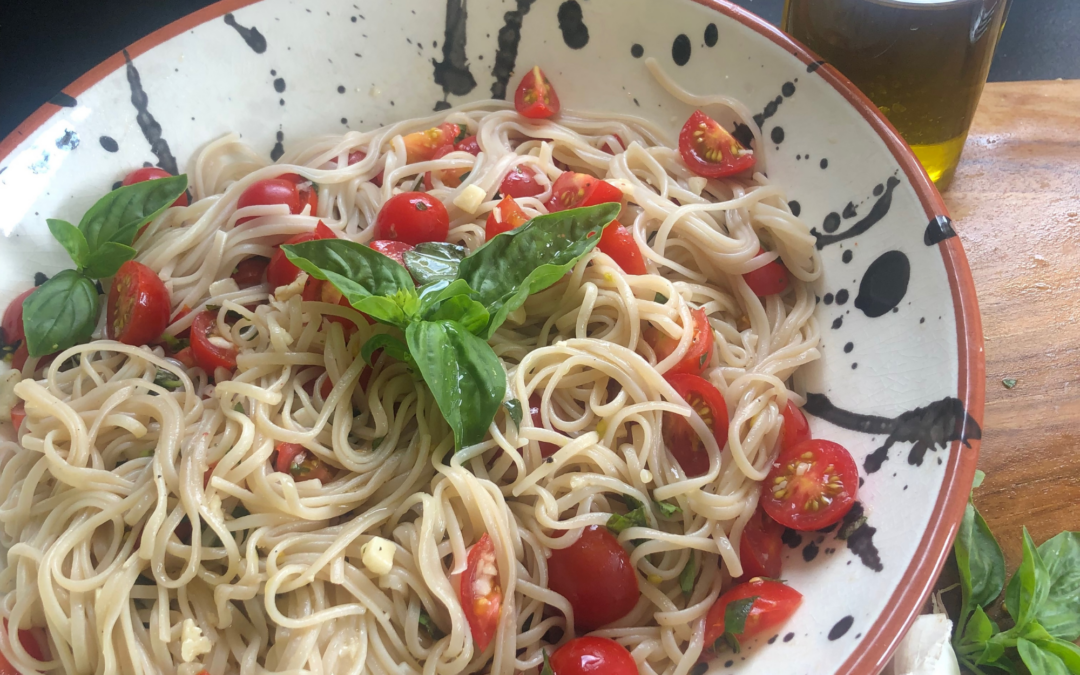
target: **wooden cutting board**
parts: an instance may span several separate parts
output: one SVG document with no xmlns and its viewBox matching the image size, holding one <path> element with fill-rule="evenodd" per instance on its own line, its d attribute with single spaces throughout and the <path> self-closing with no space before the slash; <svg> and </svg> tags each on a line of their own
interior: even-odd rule
<svg viewBox="0 0 1080 675">
<path fill-rule="evenodd" d="M 1065 529 L 1080 530 L 1080 80 L 992 83 L 985 87 L 954 181 L 943 194 L 968 257 L 983 318 L 987 381 L 986 408 L 979 468 L 986 473 L 985 483 L 976 493 L 976 504 L 1002 545 L 1011 571 L 1020 563 L 1022 526 L 1026 526 L 1037 544 Z M 1003 379 L 1016 379 L 1015 388 L 1005 388 Z"/>
</svg>

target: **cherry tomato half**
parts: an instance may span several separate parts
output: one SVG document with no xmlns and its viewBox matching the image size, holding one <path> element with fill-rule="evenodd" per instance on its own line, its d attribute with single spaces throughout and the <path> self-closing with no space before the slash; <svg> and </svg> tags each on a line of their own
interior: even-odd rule
<svg viewBox="0 0 1080 675">
<path fill-rule="evenodd" d="M 422 131 L 408 134 L 403 137 L 407 155 L 406 160 L 408 164 L 433 159 L 437 151 L 444 146 L 452 146 L 463 138 L 463 131 L 459 125 L 451 123 L 444 124 Z"/>
<path fill-rule="evenodd" d="M 811 439 L 781 451 L 763 484 L 760 502 L 766 513 L 779 523 L 797 530 L 818 530 L 839 521 L 853 506 L 858 486 L 858 469 L 850 453 L 841 445 L 823 439 Z"/>
<path fill-rule="evenodd" d="M 39 643 L 39 638 L 35 636 L 35 632 L 40 634 L 40 639 L 47 642 L 47 638 L 42 629 L 35 629 L 29 630 L 20 629 L 17 631 L 19 640 L 24 650 L 32 657 L 40 661 L 46 661 L 47 659 L 43 650 Z M 20 675 L 19 671 L 0 653 L 0 675 Z M 6 618 L 3 622 L 3 630 L 7 632 L 8 626 Z"/>
<path fill-rule="evenodd" d="M 787 289 L 789 282 L 786 268 L 777 260 L 773 260 L 762 267 L 747 273 L 743 274 L 743 278 L 752 291 L 759 297 L 765 297 L 782 292 Z M 765 252 L 762 248 L 759 255 Z"/>
<path fill-rule="evenodd" d="M 272 256 L 266 270 L 266 279 L 272 288 L 288 285 L 295 281 L 300 273 L 300 269 L 293 264 L 287 257 L 284 251 L 279 246 Z M 314 231 L 297 234 L 286 240 L 283 244 L 295 244 L 315 240 L 336 238 L 336 234 L 320 220 Z"/>
<path fill-rule="evenodd" d="M 449 230 L 449 215 L 444 205 L 438 200 L 424 192 L 404 192 L 391 197 L 382 207 L 376 218 L 374 235 L 376 239 L 402 241 L 415 246 L 420 243 L 446 240 Z"/>
<path fill-rule="evenodd" d="M 10 413 L 11 421 L 16 433 L 18 433 L 22 424 L 26 417 L 25 402 L 20 399 L 12 408 Z"/>
<path fill-rule="evenodd" d="M 673 367 L 666 371 L 666 375 L 678 373 L 701 374 L 706 368 L 712 355 L 714 339 L 714 334 L 703 307 L 691 311 L 693 323 L 693 332 L 690 346 L 683 358 Z M 644 331 L 643 337 L 652 348 L 656 356 L 657 362 L 661 362 L 673 353 L 680 341 L 651 326 Z"/>
<path fill-rule="evenodd" d="M 278 444 L 275 449 L 274 465 L 275 471 L 288 474 L 298 482 L 309 480 L 318 479 L 324 484 L 330 481 L 332 477 L 331 470 L 317 457 L 298 444 L 284 442 Z"/>
<path fill-rule="evenodd" d="M 134 184 L 157 179 L 170 177 L 173 175 L 157 167 L 144 167 L 133 171 L 126 175 L 122 182 L 122 186 L 128 186 Z M 186 192 L 176 199 L 171 206 L 188 206 L 190 201 Z"/>
<path fill-rule="evenodd" d="M 629 230 L 617 222 L 613 222 L 604 229 L 598 244 L 599 250 L 609 256 L 625 273 L 635 275 L 647 274 L 647 269 L 640 248 Z"/>
<path fill-rule="evenodd" d="M 567 599 L 573 608 L 575 623 L 579 631 L 590 631 L 622 618 L 634 608 L 640 596 L 636 574 L 627 553 L 612 534 L 604 527 L 588 526 L 576 542 L 565 548 L 552 550 L 549 562 L 549 588 Z"/>
<path fill-rule="evenodd" d="M 739 552 L 743 570 L 742 580 L 748 580 L 757 577 L 764 577 L 774 579 L 780 578 L 782 570 L 782 538 L 784 527 L 776 522 L 759 507 L 747 523 L 742 533 Z"/>
<path fill-rule="evenodd" d="M 785 450 L 811 438 L 811 434 L 808 422 L 801 409 L 789 400 L 782 413 L 783 419 L 781 437 L 781 449 Z"/>
<path fill-rule="evenodd" d="M 494 545 L 486 531 L 479 541 L 468 550 L 466 569 L 459 580 L 459 598 L 467 619 L 473 639 L 481 652 L 487 649 L 496 632 L 502 600 L 502 590 L 499 584 L 499 575 Z"/>
<path fill-rule="evenodd" d="M 561 174 L 553 184 L 551 197 L 546 205 L 549 211 L 552 212 L 607 203 L 621 202 L 623 195 L 621 191 L 613 185 L 590 175 L 566 171 Z"/>
<path fill-rule="evenodd" d="M 154 271 L 142 263 L 130 259 L 121 266 L 113 279 L 108 298 L 106 327 L 109 338 L 130 345 L 144 345 L 155 341 L 161 336 L 168 324 L 171 306 L 168 292 L 164 284 Z"/>
<path fill-rule="evenodd" d="M 523 78 L 515 92 L 514 103 L 516 111 L 526 118 L 539 119 L 548 118 L 558 113 L 560 108 L 559 99 L 552 85 L 538 66 L 534 66 Z"/>
<path fill-rule="evenodd" d="M 528 222 L 528 218 L 512 197 L 506 195 L 490 213 L 487 219 L 485 227 L 485 241 L 489 241 L 498 235 L 512 230 Z"/>
<path fill-rule="evenodd" d="M 412 250 L 415 246 L 401 241 L 385 240 L 374 240 L 367 245 L 373 249 L 394 260 L 404 266 L 403 255 L 406 251 Z"/>
<path fill-rule="evenodd" d="M 508 172 L 501 182 L 499 191 L 502 195 L 516 198 L 533 197 L 543 193 L 544 188 L 537 179 L 535 172 L 516 164 Z"/>
<path fill-rule="evenodd" d="M 445 186 L 453 188 L 460 186 L 462 179 L 472 169 L 466 168 L 456 168 L 452 169 L 444 169 L 437 172 L 439 178 Z M 454 146 L 448 145 L 444 145 L 437 150 L 432 159 L 438 159 L 443 157 L 448 154 L 457 150 Z M 429 171 L 424 173 L 424 182 L 425 190 L 433 190 L 432 172 Z"/>
<path fill-rule="evenodd" d="M 36 286 L 27 290 L 17 296 L 7 307 L 3 315 L 2 324 L 0 324 L 0 344 L 9 349 L 25 346 L 25 332 L 23 320 L 23 302 L 36 290 Z"/>
<path fill-rule="evenodd" d="M 667 374 L 665 378 L 673 387 L 692 407 L 713 432 L 717 444 L 722 451 L 727 442 L 729 420 L 725 400 L 718 390 L 701 376 L 685 373 Z M 689 477 L 701 476 L 709 469 L 709 455 L 703 443 L 686 418 L 666 411 L 663 416 L 663 438 L 669 451 Z"/>
<path fill-rule="evenodd" d="M 257 181 L 244 190 L 237 202 L 237 209 L 258 205 L 272 205 L 283 204 L 287 206 L 291 214 L 300 214 L 306 204 L 312 207 L 311 213 L 313 216 L 317 208 L 317 197 L 313 190 L 306 190 L 303 196 L 295 183 L 285 178 L 275 178 Z M 255 218 L 252 216 L 239 219 L 235 224 L 239 225 Z"/>
<path fill-rule="evenodd" d="M 802 602 L 802 594 L 782 582 L 760 579 L 756 579 L 734 586 L 718 598 L 707 614 L 705 628 L 705 646 L 714 646 L 725 632 L 725 610 L 732 601 L 755 598 L 745 622 L 743 631 L 733 635 L 738 640 L 750 638 L 781 624 L 791 617 Z"/>
<path fill-rule="evenodd" d="M 236 268 L 231 277 L 241 289 L 249 288 L 263 283 L 269 262 L 269 259 L 259 256 L 253 256 L 242 260 L 237 264 Z"/>
<path fill-rule="evenodd" d="M 314 216 L 317 215 L 318 205 L 318 200 L 317 191 L 313 185 L 304 185 L 298 187 L 299 205 L 299 209 L 298 213 L 303 213 L 305 206 L 309 207 L 308 215 Z"/>
<path fill-rule="evenodd" d="M 358 163 L 366 157 L 366 153 L 361 150 L 354 150 L 349 153 L 347 160 L 347 164 L 350 166 Z M 370 182 L 379 187 L 381 187 L 383 182 L 384 171 L 380 171 Z M 336 167 L 338 161 L 332 160 Z"/>
<path fill-rule="evenodd" d="M 230 371 L 236 368 L 236 358 L 238 351 L 235 346 L 222 346 L 211 341 L 210 337 L 216 323 L 216 314 L 209 311 L 203 311 L 194 318 L 190 333 L 190 346 L 195 363 L 209 374 L 213 374 L 216 368 L 220 367 Z"/>
<path fill-rule="evenodd" d="M 638 669 L 635 661 L 625 647 L 607 637 L 585 636 L 571 640 L 555 651 L 548 661 L 555 675 L 638 675 Z"/>
<path fill-rule="evenodd" d="M 679 139 L 679 151 L 687 167 L 696 174 L 708 178 L 718 178 L 731 176 L 749 169 L 754 165 L 755 160 L 753 151 L 742 147 L 736 139 L 715 121 L 700 111 L 696 111 L 688 120 L 681 131 Z"/>
<path fill-rule="evenodd" d="M 476 156 L 482 151 L 478 143 L 477 137 L 474 135 L 465 137 L 454 146 L 455 150 L 464 151 Z"/>
<path fill-rule="evenodd" d="M 542 401 L 541 397 L 538 393 L 534 393 L 529 399 L 530 413 L 530 418 L 534 427 L 543 427 L 543 422 L 540 410 Z M 542 458 L 546 458 L 552 456 L 560 448 L 556 444 L 540 441 L 539 446 Z"/>
</svg>

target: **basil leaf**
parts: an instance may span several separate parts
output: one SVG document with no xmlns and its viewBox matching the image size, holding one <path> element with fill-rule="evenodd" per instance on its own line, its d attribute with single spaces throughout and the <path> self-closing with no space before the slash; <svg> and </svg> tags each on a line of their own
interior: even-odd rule
<svg viewBox="0 0 1080 675">
<path fill-rule="evenodd" d="M 393 358 L 407 363 L 411 365 L 415 364 L 409 351 L 407 346 L 399 339 L 390 335 L 384 334 L 376 334 L 369 339 L 361 348 L 360 355 L 363 360 L 370 365 L 374 365 L 372 358 L 375 351 L 384 350 L 386 354 Z"/>
<path fill-rule="evenodd" d="M 562 211 L 536 217 L 520 227 L 497 236 L 460 263 L 458 278 L 465 280 L 476 293 L 476 299 L 488 308 L 492 318 L 482 336 L 488 339 L 505 320 L 508 313 L 520 307 L 530 294 L 543 290 L 560 280 L 577 262 L 595 247 L 605 226 L 614 220 L 619 211 L 620 204 L 603 204 L 592 207 Z"/>
<path fill-rule="evenodd" d="M 656 293 L 654 297 L 654 302 L 661 304 L 667 304 L 669 299 L 661 293 Z"/>
<path fill-rule="evenodd" d="M 1006 571 L 1004 558 L 1000 547 L 984 520 L 969 500 L 964 513 L 954 546 L 955 557 L 959 571 L 963 597 L 967 599 L 966 606 L 969 610 L 977 606 L 988 606 L 999 596 L 1004 585 Z"/>
<path fill-rule="evenodd" d="M 85 266 L 85 261 L 89 254 L 89 248 L 85 236 L 77 227 L 66 221 L 54 219 L 47 219 L 47 224 L 54 237 L 67 251 L 77 267 Z"/>
<path fill-rule="evenodd" d="M 616 514 L 612 514 L 609 518 L 606 524 L 609 530 L 616 534 L 618 534 L 631 527 L 642 527 L 647 524 L 645 512 L 643 507 L 638 507 L 624 515 Z"/>
<path fill-rule="evenodd" d="M 736 653 L 740 653 L 741 647 L 737 637 L 745 631 L 745 624 L 754 603 L 760 596 L 750 596 L 752 597 L 732 601 L 725 607 L 724 622 L 725 631 L 716 641 L 715 645 L 719 651 L 721 640 Z"/>
<path fill-rule="evenodd" d="M 89 256 L 85 263 L 83 273 L 93 279 L 101 279 L 114 276 L 124 263 L 135 258 L 136 250 L 130 246 L 114 242 L 106 242 Z"/>
<path fill-rule="evenodd" d="M 1006 591 L 1006 608 L 1016 625 L 1011 632 L 1020 634 L 1035 617 L 1038 610 L 1049 594 L 1049 574 L 1025 526 L 1023 533 L 1023 554 L 1022 563 L 1008 584 Z"/>
<path fill-rule="evenodd" d="M 74 270 L 68 269 L 58 273 L 25 299 L 23 306 L 23 321 L 28 351 L 31 356 L 39 357 L 66 349 L 89 339 L 96 326 L 99 312 L 99 298 L 97 289 L 90 279 Z"/>
<path fill-rule="evenodd" d="M 540 675 L 556 675 L 550 665 L 549 658 L 546 650 L 542 650 L 543 658 L 543 666 Z"/>
<path fill-rule="evenodd" d="M 976 665 L 981 665 L 988 664 L 1011 673 L 1017 673 L 1011 658 L 1005 655 L 1005 647 L 998 643 L 992 641 L 984 644 L 983 649 L 976 661 Z"/>
<path fill-rule="evenodd" d="M 681 506 L 667 502 L 654 501 L 653 502 L 654 505 L 664 517 L 671 517 L 682 512 Z"/>
<path fill-rule="evenodd" d="M 999 632 L 996 625 L 989 618 L 981 606 L 976 606 L 974 611 L 966 627 L 963 637 L 965 643 L 973 644 L 984 643 L 990 639 L 993 635 Z"/>
<path fill-rule="evenodd" d="M 90 252 L 95 251 L 107 242 L 111 241 L 126 245 L 131 245 L 140 227 L 157 216 L 172 204 L 187 188 L 186 174 L 172 177 L 151 180 L 119 188 L 108 193 L 86 212 L 77 227 L 85 236 Z"/>
<path fill-rule="evenodd" d="M 1038 552 L 1045 565 L 1048 576 L 1048 596 L 1037 608 L 1035 618 L 1052 636 L 1071 642 L 1080 638 L 1080 532 L 1063 532 L 1038 546 Z"/>
<path fill-rule="evenodd" d="M 523 417 L 523 410 L 520 400 L 515 398 L 504 402 L 503 406 L 507 409 L 507 413 L 516 426 L 520 428 L 521 421 Z"/>
<path fill-rule="evenodd" d="M 973 480 L 972 488 L 973 490 L 981 486 L 985 478 L 985 472 L 978 469 L 976 469 Z"/>
<path fill-rule="evenodd" d="M 178 389 L 182 386 L 182 382 L 176 374 L 164 369 L 158 368 L 155 375 L 154 384 L 162 387 L 170 391 L 174 391 Z"/>
<path fill-rule="evenodd" d="M 1070 673 L 1080 673 L 1080 646 L 1076 645 L 1072 642 L 1055 638 L 1035 643 L 1044 651 L 1055 655 L 1064 662 Z"/>
<path fill-rule="evenodd" d="M 505 398 L 506 374 L 499 359 L 489 345 L 456 322 L 444 320 L 435 322 L 421 321 L 409 325 L 406 331 L 406 340 L 417 366 L 454 434 L 457 449 L 483 441 L 491 422 Z"/>
<path fill-rule="evenodd" d="M 459 264 L 467 256 L 467 250 L 463 247 L 444 242 L 425 242 L 417 245 L 414 249 L 405 251 L 402 257 L 406 268 L 420 285 L 444 279 L 453 281 L 457 276 Z"/>
<path fill-rule="evenodd" d="M 421 609 L 418 621 L 419 625 L 429 634 L 432 639 L 438 640 L 445 636 L 445 635 L 425 610 Z"/>
<path fill-rule="evenodd" d="M 1022 638 L 1017 641 L 1017 649 L 1024 663 L 1032 675 L 1070 675 L 1070 670 L 1056 654 L 1043 649 L 1039 645 Z"/>
<path fill-rule="evenodd" d="M 692 593 L 696 574 L 695 553 L 691 552 L 689 560 L 680 573 L 679 578 L 679 585 L 684 596 L 689 598 Z"/>
<path fill-rule="evenodd" d="M 643 508 L 643 503 L 638 500 L 634 497 L 626 494 L 619 493 L 614 496 L 626 506 L 628 510 L 635 510 Z"/>
</svg>

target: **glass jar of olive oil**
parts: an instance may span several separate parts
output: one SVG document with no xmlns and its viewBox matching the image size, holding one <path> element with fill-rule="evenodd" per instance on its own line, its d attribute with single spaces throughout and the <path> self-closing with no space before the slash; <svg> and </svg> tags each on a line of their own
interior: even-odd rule
<svg viewBox="0 0 1080 675">
<path fill-rule="evenodd" d="M 871 99 L 904 137 L 932 179 L 943 189 L 949 182 L 957 165 L 986 77 L 1007 10 L 1008 0 L 785 0 L 783 29 L 845 75 Z"/>
</svg>

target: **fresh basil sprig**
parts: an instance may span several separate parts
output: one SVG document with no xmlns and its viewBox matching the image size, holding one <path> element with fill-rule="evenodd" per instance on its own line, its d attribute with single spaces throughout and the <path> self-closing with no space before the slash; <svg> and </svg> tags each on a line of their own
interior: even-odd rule
<svg viewBox="0 0 1080 675">
<path fill-rule="evenodd" d="M 987 675 L 993 672 L 1018 673 L 1021 661 L 1032 675 L 1080 674 L 1080 648 L 1073 643 L 1080 635 L 1080 532 L 1063 532 L 1036 547 L 1025 527 L 1023 534 L 1023 557 L 1021 565 L 1007 585 L 1004 557 L 996 540 L 970 498 L 954 546 L 954 552 L 960 575 L 961 611 L 953 638 L 953 646 L 960 663 L 977 675 Z M 988 616 L 987 611 L 996 601 L 1005 587 L 1005 608 L 1014 625 L 1004 630 Z M 981 484 L 983 475 L 978 471 L 973 489 Z"/>
<path fill-rule="evenodd" d="M 735 653 L 740 653 L 741 647 L 737 637 L 745 631 L 745 625 L 754 603 L 759 596 L 745 598 L 731 601 L 725 608 L 724 623 L 725 632 L 715 641 L 714 648 L 717 652 L 721 652 L 725 646 L 729 648 Z"/>
<path fill-rule="evenodd" d="M 405 333 L 405 342 L 391 336 L 376 337 L 362 348 L 361 356 L 369 361 L 378 348 L 413 365 L 427 384 L 454 434 L 456 448 L 481 442 L 506 396 L 506 373 L 487 340 L 505 320 L 508 313 L 521 306 L 529 295 L 552 285 L 597 245 L 603 229 L 618 216 L 619 204 L 605 204 L 540 216 L 512 231 L 498 235 L 468 257 L 461 247 L 443 243 L 422 244 L 404 255 L 405 267 L 364 245 L 341 239 L 319 240 L 281 246 L 289 260 L 316 278 L 333 283 L 354 308 Z"/>
<path fill-rule="evenodd" d="M 89 339 L 97 323 L 101 303 L 93 280 L 112 277 L 124 263 L 134 258 L 137 252 L 131 246 L 140 227 L 154 218 L 171 205 L 187 188 L 187 176 L 182 175 L 134 184 L 119 188 L 105 195 L 87 211 L 77 227 L 63 220 L 48 219 L 47 224 L 53 235 L 69 254 L 76 266 L 76 270 L 64 270 L 43 283 L 23 302 L 23 321 L 29 356 L 38 357 L 60 351 Z"/>
</svg>

